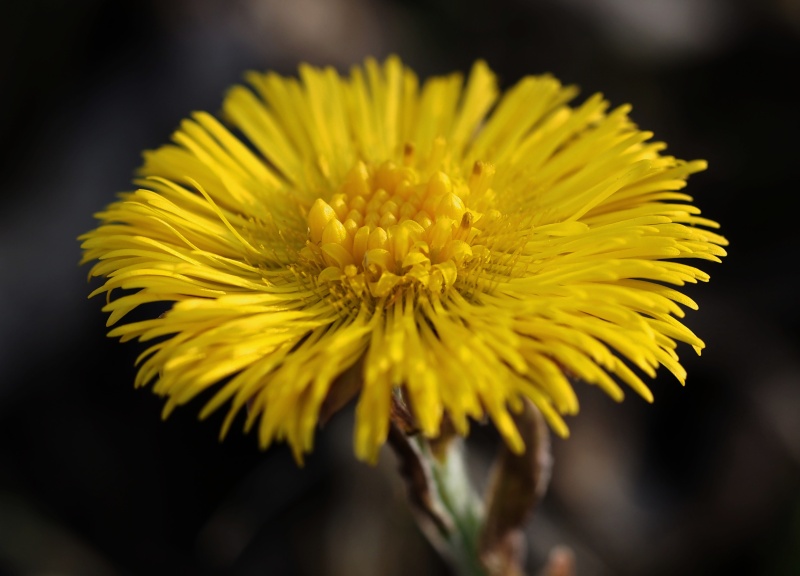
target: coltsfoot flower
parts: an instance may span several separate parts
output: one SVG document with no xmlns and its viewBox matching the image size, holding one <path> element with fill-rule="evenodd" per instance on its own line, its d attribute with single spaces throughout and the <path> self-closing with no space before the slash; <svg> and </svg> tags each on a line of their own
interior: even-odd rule
<svg viewBox="0 0 800 576">
<path fill-rule="evenodd" d="M 562 417 L 579 411 L 572 379 L 595 384 L 619 401 L 625 384 L 652 402 L 641 376 L 653 377 L 661 364 L 683 384 L 686 375 L 675 351 L 680 341 L 700 352 L 704 343 L 678 320 L 696 303 L 672 286 L 709 279 L 707 274 L 681 259 L 719 260 L 727 243 L 682 191 L 690 174 L 706 169 L 705 161 L 685 161 L 663 154 L 665 146 L 630 121 L 628 105 L 612 109 L 600 94 L 572 107 L 577 90 L 548 75 L 526 77 L 501 96 L 495 76 L 483 61 L 476 62 L 465 83 L 458 73 L 422 82 L 394 56 L 381 63 L 370 59 L 343 78 L 334 70 L 301 65 L 298 79 L 252 72 L 225 97 L 220 120 L 202 111 L 183 121 L 171 144 L 146 154 L 137 187 L 97 215 L 99 227 L 81 236 L 84 262 L 95 262 L 89 275 L 106 279 L 91 295 L 106 293 L 109 336 L 152 342 L 141 358 L 136 383 L 167 397 L 164 415 L 210 388 L 215 390 L 200 416 L 228 406 L 222 435 L 243 411 L 245 429 L 257 428 L 261 446 L 287 440 L 298 459 L 311 449 L 322 406 L 337 379 L 348 370 L 359 370 L 354 447 L 358 457 L 373 462 L 389 431 L 392 397 L 402 397 L 422 434 L 436 437 L 445 420 L 465 436 L 471 421 L 489 417 L 514 452 L 526 449 L 510 415 L 530 398 L 560 435 L 569 433 Z M 170 303 L 167 312 L 149 320 L 123 322 L 128 313 L 143 304 Z"/>
</svg>

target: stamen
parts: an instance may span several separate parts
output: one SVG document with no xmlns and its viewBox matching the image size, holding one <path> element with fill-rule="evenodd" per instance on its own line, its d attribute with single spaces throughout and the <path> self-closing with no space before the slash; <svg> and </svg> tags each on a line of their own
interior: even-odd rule
<svg viewBox="0 0 800 576">
<path fill-rule="evenodd" d="M 442 171 L 435 171 L 425 181 L 419 182 L 420 174 L 411 167 L 415 148 L 409 143 L 404 149 L 402 167 L 389 161 L 372 168 L 359 161 L 347 174 L 338 192 L 327 201 L 317 199 L 307 215 L 309 245 L 303 253 L 320 266 L 317 282 L 341 282 L 360 294 L 366 285 L 374 298 L 384 297 L 393 290 L 414 285 L 434 293 L 441 293 L 451 287 L 475 255 L 487 252 L 476 243 L 482 231 L 474 226 L 480 219 L 481 214 L 469 209 L 461 195 L 484 194 L 488 189 L 493 171 L 489 165 L 477 163 L 468 183 L 453 180 Z"/>
</svg>

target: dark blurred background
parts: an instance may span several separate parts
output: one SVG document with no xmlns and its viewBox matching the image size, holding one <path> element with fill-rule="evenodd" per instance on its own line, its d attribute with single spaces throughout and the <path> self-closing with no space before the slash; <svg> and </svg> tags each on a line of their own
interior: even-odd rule
<svg viewBox="0 0 800 576">
<path fill-rule="evenodd" d="M 352 411 L 336 418 L 318 437 L 316 450 L 300 470 L 284 445 L 260 452 L 254 438 L 235 433 L 218 443 L 219 418 L 197 423 L 197 403 L 161 422 L 161 401 L 147 390 L 133 390 L 134 359 L 142 347 L 107 339 L 101 299 L 91 300 L 76 236 L 94 226 L 92 215 L 129 187 L 142 150 L 164 144 L 181 119 L 194 110 L 218 111 L 225 90 L 251 68 L 293 74 L 300 60 L 346 68 L 370 55 L 398 54 L 422 76 L 467 69 L 476 58 L 485 58 L 506 88 L 526 74 L 548 72 L 582 88 L 580 100 L 600 90 L 616 105 L 631 102 L 635 122 L 669 144 L 668 152 L 685 159 L 706 158 L 711 168 L 691 179 L 689 189 L 706 215 L 721 222 L 732 247 L 723 264 L 707 266 L 712 282 L 689 290 L 701 307 L 687 322 L 709 345 L 700 359 L 686 346 L 681 354 L 690 376 L 684 389 L 665 373 L 653 383 L 654 406 L 632 395 L 619 406 L 588 385 L 578 387 L 583 411 L 571 421 L 572 439 L 554 441 L 555 466 L 550 490 L 528 528 L 528 568 L 536 573 L 552 547 L 563 543 L 575 550 L 579 575 L 800 575 L 800 391 L 797 199 L 800 189 L 800 99 L 795 84 L 800 66 L 800 3 L 794 0 L 497 0 L 484 4 L 473 1 L 211 0 L 33 0 L 4 3 L 0 20 L 0 195 L 0 575 L 122 576 L 127 575 L 443 575 L 448 573 L 411 521 L 393 455 L 386 448 L 376 468 L 356 462 L 351 449 Z M 496 441 L 490 430 L 479 430 L 471 443 L 478 485 Z"/>
</svg>

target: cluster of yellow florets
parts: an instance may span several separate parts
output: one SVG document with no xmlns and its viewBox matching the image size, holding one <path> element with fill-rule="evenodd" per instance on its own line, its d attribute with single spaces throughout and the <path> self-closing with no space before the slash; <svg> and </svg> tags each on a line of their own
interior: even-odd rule
<svg viewBox="0 0 800 576">
<path fill-rule="evenodd" d="M 481 225 L 498 218 L 500 213 L 491 209 L 485 214 L 467 207 L 465 200 L 475 196 L 486 198 L 492 167 L 478 162 L 469 181 L 451 178 L 444 171 L 434 170 L 427 174 L 412 167 L 410 161 L 400 165 L 389 161 L 372 168 L 360 161 L 350 170 L 338 191 L 327 201 L 320 198 L 315 201 L 307 215 L 309 240 L 301 255 L 322 268 L 317 277 L 318 284 L 340 283 L 357 296 L 385 297 L 397 288 L 422 289 L 432 294 L 441 294 L 488 256 L 488 249 L 480 243 Z M 409 160 L 414 150 L 408 145 L 405 156 Z"/>
</svg>

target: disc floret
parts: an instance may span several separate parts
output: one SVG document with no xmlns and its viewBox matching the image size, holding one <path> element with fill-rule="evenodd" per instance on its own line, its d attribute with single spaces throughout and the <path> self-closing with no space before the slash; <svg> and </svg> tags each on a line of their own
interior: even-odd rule
<svg viewBox="0 0 800 576">
<path fill-rule="evenodd" d="M 427 175 L 411 167 L 388 161 L 373 168 L 359 161 L 348 173 L 339 189 L 326 201 L 318 197 L 307 214 L 308 240 L 302 254 L 321 269 L 317 276 L 318 284 L 340 283 L 358 297 L 384 298 L 397 290 L 416 288 L 433 295 L 445 292 L 463 278 L 488 251 L 480 242 L 481 222 L 491 217 L 470 209 L 465 201 L 469 199 L 479 179 L 473 179 L 472 186 L 439 170 Z"/>
</svg>

